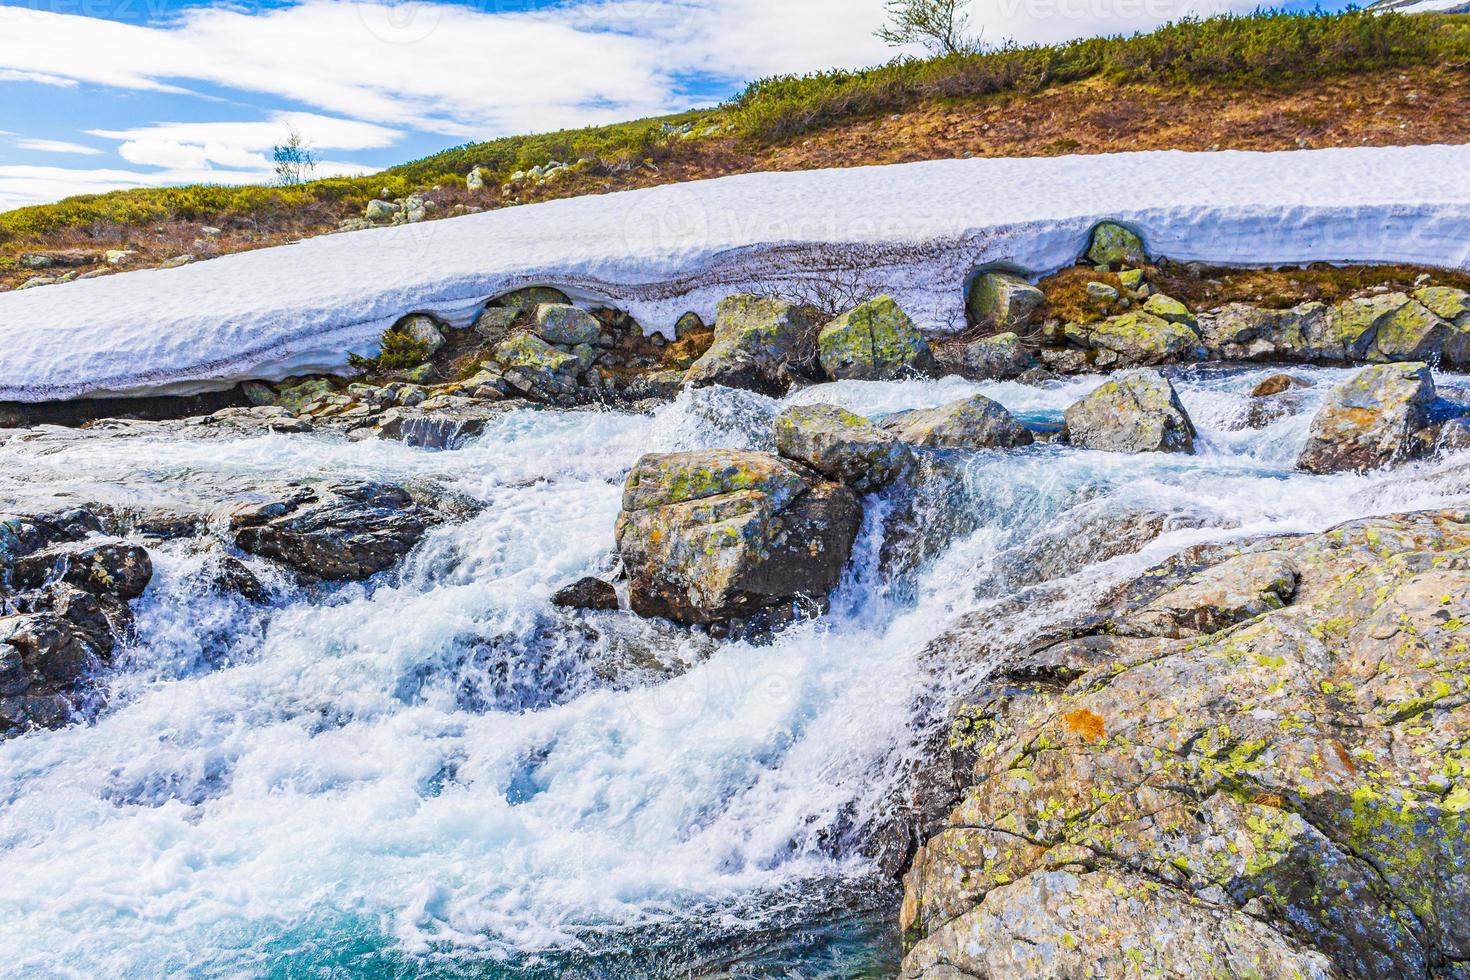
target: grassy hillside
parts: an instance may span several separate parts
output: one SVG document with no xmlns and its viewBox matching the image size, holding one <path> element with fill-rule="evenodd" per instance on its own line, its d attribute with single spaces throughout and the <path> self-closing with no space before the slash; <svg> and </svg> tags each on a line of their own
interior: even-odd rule
<svg viewBox="0 0 1470 980">
<path fill-rule="evenodd" d="M 156 263 L 186 251 L 203 256 L 273 244 L 330 230 L 376 197 L 426 193 L 445 215 L 457 204 L 483 208 L 761 169 L 796 169 L 964 155 L 1038 155 L 1140 148 L 1278 148 L 1470 140 L 1470 17 L 1351 14 L 1329 16 L 1268 14 L 1182 22 L 1145 34 L 922 60 L 902 60 L 864 71 L 836 71 L 761 80 L 721 107 L 614 125 L 467 144 L 363 178 L 322 180 L 287 188 L 201 186 L 88 195 L 0 214 L 0 285 L 17 285 L 33 273 L 19 263 L 22 253 L 45 249 L 134 248 L 140 265 Z M 515 174 L 555 162 L 571 164 L 550 180 L 511 180 Z M 484 191 L 467 192 L 463 176 L 478 165 L 487 179 Z M 215 226 L 222 234 L 200 241 L 200 226 Z"/>
</svg>

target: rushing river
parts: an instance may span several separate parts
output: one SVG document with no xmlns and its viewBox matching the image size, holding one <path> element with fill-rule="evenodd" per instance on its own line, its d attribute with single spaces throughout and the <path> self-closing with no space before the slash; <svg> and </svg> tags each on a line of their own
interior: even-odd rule
<svg viewBox="0 0 1470 980">
<path fill-rule="evenodd" d="M 519 411 L 462 449 L 444 452 L 299 435 L 222 440 L 56 437 L 0 445 L 0 496 L 186 500 L 202 486 L 318 476 L 430 482 L 484 504 L 476 517 L 434 530 L 400 570 L 323 595 L 304 593 L 257 561 L 277 597 L 265 610 L 207 590 L 191 543 L 149 543 L 157 574 L 137 608 L 137 639 L 119 654 L 95 722 L 0 742 L 0 926 L 7 976 L 884 976 L 896 968 L 895 890 L 861 853 L 866 828 L 881 821 L 943 712 L 920 709 L 968 678 L 922 659 L 922 649 L 958 615 L 994 599 L 976 591 L 998 554 L 1111 507 L 1144 507 L 1186 519 L 1142 552 L 1085 569 L 1061 593 L 1082 597 L 1191 543 L 1271 532 L 1314 531 L 1356 516 L 1470 502 L 1464 458 L 1426 462 L 1378 476 L 1313 477 L 1292 471 L 1312 413 L 1341 371 L 1297 370 L 1315 381 L 1296 413 L 1259 430 L 1237 427 L 1260 371 L 1187 373 L 1176 383 L 1202 435 L 1196 456 L 1118 456 L 1045 445 L 951 459 L 962 478 L 920 512 L 934 545 L 915 569 L 880 575 L 885 515 L 896 503 L 872 498 L 857 550 L 828 617 L 785 630 L 772 645 L 720 644 L 624 614 L 558 614 L 547 601 L 553 590 L 585 574 L 607 574 L 623 478 L 640 453 L 703 447 L 768 448 L 776 400 L 723 390 L 688 393 L 654 413 Z M 803 390 L 791 402 L 834 402 L 869 416 L 985 393 L 1028 421 L 1050 422 L 1100 381 L 1090 377 L 1048 389 L 962 382 L 840 383 Z"/>
</svg>

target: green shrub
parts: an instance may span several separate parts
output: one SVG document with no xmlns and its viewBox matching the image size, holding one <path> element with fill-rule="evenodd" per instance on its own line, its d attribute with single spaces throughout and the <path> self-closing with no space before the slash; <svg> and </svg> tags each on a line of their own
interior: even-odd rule
<svg viewBox="0 0 1470 980">
<path fill-rule="evenodd" d="M 396 325 L 383 333 L 380 342 L 380 352 L 375 358 L 366 358 L 350 353 L 348 360 L 351 367 L 371 372 L 401 370 L 415 367 L 427 361 L 431 355 L 427 342 L 414 338 Z"/>
</svg>

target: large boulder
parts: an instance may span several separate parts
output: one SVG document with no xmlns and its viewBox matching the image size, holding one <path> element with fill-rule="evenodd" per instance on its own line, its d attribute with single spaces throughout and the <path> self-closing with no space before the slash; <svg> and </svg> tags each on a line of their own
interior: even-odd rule
<svg viewBox="0 0 1470 980">
<path fill-rule="evenodd" d="M 1148 260 L 1143 240 L 1134 232 L 1114 222 L 1104 222 L 1094 228 L 1086 255 L 1087 259 L 1096 265 L 1105 267 L 1142 265 Z"/>
<path fill-rule="evenodd" d="M 967 308 L 971 323 L 990 325 L 1001 331 L 1010 331 L 1027 324 L 1046 301 L 1046 296 L 1041 290 L 1020 276 L 998 271 L 980 273 L 972 283 L 967 298 Z"/>
<path fill-rule="evenodd" d="M 1015 332 L 1008 332 L 967 341 L 959 340 L 939 342 L 932 347 L 938 373 L 958 375 L 969 380 L 982 381 L 1015 379 L 1038 367 L 1040 362 Z"/>
<path fill-rule="evenodd" d="M 1069 323 L 1063 328 L 1066 340 L 1085 350 L 1097 352 L 1094 361 L 1099 368 L 1143 366 L 1192 361 L 1200 358 L 1203 353 L 1201 339 L 1191 324 L 1193 319 L 1168 319 L 1143 310 L 1137 310 L 1093 323 Z"/>
<path fill-rule="evenodd" d="M 981 449 L 1022 447 L 1032 444 L 1034 436 L 1001 405 L 980 394 L 935 408 L 896 413 L 883 421 L 882 428 L 905 443 L 928 449 Z"/>
<path fill-rule="evenodd" d="M 307 580 L 345 581 L 365 579 L 394 565 L 414 547 L 430 527 L 442 521 L 442 515 L 418 504 L 406 489 L 389 484 L 339 481 L 319 484 L 291 484 L 262 488 L 251 500 L 235 504 L 228 513 L 228 524 L 236 545 L 244 551 L 282 563 Z"/>
<path fill-rule="evenodd" d="M 1383 365 L 1367 368 L 1332 389 L 1312 423 L 1309 439 L 1298 461 L 1302 469 L 1316 473 L 1372 470 L 1396 461 L 1420 457 L 1432 449 L 1430 405 L 1436 400 L 1436 390 L 1428 366 L 1421 363 Z"/>
<path fill-rule="evenodd" d="M 575 306 L 563 304 L 545 303 L 536 308 L 536 333 L 548 343 L 571 346 L 596 343 L 601 333 L 601 325 L 591 314 Z"/>
<path fill-rule="evenodd" d="M 1198 319 L 1198 329 L 1209 356 L 1222 360 L 1311 361 L 1340 362 L 1343 358 L 1341 342 L 1329 337 L 1328 308 L 1321 303 L 1311 302 L 1286 310 L 1265 309 L 1242 303 L 1233 303 L 1201 315 Z"/>
<path fill-rule="evenodd" d="M 822 369 L 831 379 L 890 380 L 927 372 L 933 367 L 933 359 L 927 341 L 914 324 L 891 297 L 879 296 L 838 317 L 822 328 L 818 337 L 818 352 Z"/>
<path fill-rule="evenodd" d="M 810 467 L 827 478 L 846 485 L 861 493 L 882 489 L 914 463 L 912 453 L 902 441 L 863 418 L 837 406 L 819 404 L 787 408 L 776 418 L 774 426 L 776 449 L 781 456 Z"/>
<path fill-rule="evenodd" d="M 1128 453 L 1151 452 L 1192 453 L 1195 429 L 1172 384 L 1157 371 L 1144 370 L 1132 372 L 1102 385 L 1086 397 L 1068 408 L 1065 414 L 1065 438 L 1079 448 Z"/>
<path fill-rule="evenodd" d="M 631 607 L 636 613 L 695 625 L 766 617 L 776 623 L 826 606 L 829 591 L 839 582 L 861 520 L 861 504 L 852 489 L 824 480 L 805 466 L 764 453 L 730 449 L 644 455 L 628 477 L 616 531 L 617 545 L 628 574 Z"/>
<path fill-rule="evenodd" d="M 713 344 L 686 372 L 685 383 L 695 387 L 718 385 L 776 395 L 784 393 L 790 385 L 792 368 L 800 370 L 813 358 L 818 316 L 811 308 L 770 297 L 741 294 L 722 299 L 717 309 Z"/>
<path fill-rule="evenodd" d="M 1461 514 L 1437 512 L 1357 521 L 1321 534 L 1194 550 L 1130 583 L 1123 612 L 1083 634 L 996 643 L 993 630 L 935 643 L 943 656 L 987 663 L 984 682 L 955 706 L 938 772 L 961 787 L 948 815 L 926 830 L 906 876 L 902 921 L 911 942 L 904 977 L 1198 976 L 1435 977 L 1470 957 L 1470 789 L 1461 760 L 1470 713 L 1464 679 L 1470 661 L 1460 625 L 1470 620 L 1470 574 L 1455 557 L 1470 547 L 1470 525 Z"/>
</svg>

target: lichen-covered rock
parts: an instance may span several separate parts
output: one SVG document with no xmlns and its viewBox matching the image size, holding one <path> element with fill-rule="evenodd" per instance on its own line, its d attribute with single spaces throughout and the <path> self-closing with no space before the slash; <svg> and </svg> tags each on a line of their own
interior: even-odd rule
<svg viewBox="0 0 1470 980">
<path fill-rule="evenodd" d="M 1093 264 L 1104 267 L 1125 265 L 1134 266 L 1146 263 L 1147 255 L 1142 239 L 1134 232 L 1116 223 L 1104 222 L 1094 228 L 1086 257 Z"/>
<path fill-rule="evenodd" d="M 891 297 L 879 296 L 840 316 L 822 328 L 817 340 L 820 363 L 827 376 L 834 379 L 884 380 L 901 378 L 927 372 L 933 367 L 933 360 L 927 341 L 914 324 Z"/>
<path fill-rule="evenodd" d="M 299 413 L 313 402 L 332 395 L 335 390 L 330 381 L 324 378 L 314 378 L 278 385 L 274 405 L 295 413 Z"/>
<path fill-rule="evenodd" d="M 780 455 L 810 467 L 827 478 L 846 485 L 861 493 L 878 490 L 890 483 L 913 464 L 912 452 L 899 439 L 863 418 L 837 406 L 820 404 L 787 408 L 777 417 L 774 426 L 776 448 Z"/>
<path fill-rule="evenodd" d="M 226 518 L 236 545 L 245 551 L 284 564 L 308 580 L 344 581 L 365 579 L 387 569 L 404 557 L 432 526 L 443 521 L 443 515 L 418 504 L 404 488 L 388 484 L 342 481 L 318 484 L 290 484 L 262 488 L 250 500 L 233 504 Z"/>
<path fill-rule="evenodd" d="M 720 385 L 771 394 L 782 394 L 790 387 L 792 369 L 813 360 L 818 316 L 812 309 L 775 298 L 741 294 L 725 298 L 718 306 L 712 346 L 689 368 L 685 379 L 687 384 L 697 387 Z"/>
<path fill-rule="evenodd" d="M 1083 349 L 1100 353 L 1098 367 L 1145 366 L 1198 360 L 1203 353 L 1200 337 L 1189 323 L 1171 321 L 1142 310 L 1136 310 L 1098 322 L 1085 324 L 1069 323 L 1064 327 L 1064 336 L 1070 342 Z"/>
<path fill-rule="evenodd" d="M 1301 468 L 1316 473 L 1372 470 L 1397 461 L 1420 457 L 1432 449 L 1432 438 L 1427 435 L 1431 422 L 1429 408 L 1437 396 L 1428 365 L 1409 363 L 1385 365 L 1365 369 L 1332 389 L 1312 423 L 1310 437 L 1298 461 Z"/>
<path fill-rule="evenodd" d="M 492 342 L 497 342 L 505 337 L 515 325 L 520 315 L 520 310 L 511 307 L 493 306 L 485 307 L 476 319 L 472 329 L 481 337 Z"/>
<path fill-rule="evenodd" d="M 1188 325 L 1192 330 L 1197 325 L 1197 319 L 1185 304 L 1162 293 L 1155 293 L 1147 298 L 1143 305 L 1143 310 L 1147 313 L 1172 323 Z"/>
<path fill-rule="evenodd" d="M 1456 288 L 1429 286 L 1413 292 L 1413 298 L 1437 316 L 1460 327 L 1470 327 L 1470 293 Z"/>
<path fill-rule="evenodd" d="M 971 323 L 990 325 L 1001 331 L 1010 331 L 1027 324 L 1036 312 L 1046 301 L 1045 293 L 1020 276 L 997 271 L 979 273 L 971 285 L 967 300 L 967 307 Z"/>
<path fill-rule="evenodd" d="M 1418 301 L 1405 297 L 1405 302 L 1388 317 L 1379 323 L 1366 355 L 1368 361 L 1384 363 L 1412 361 L 1435 361 L 1449 368 L 1470 364 L 1470 332 L 1437 315 Z"/>
<path fill-rule="evenodd" d="M 948 750 L 967 785 L 947 819 L 927 834 L 905 877 L 903 924 L 915 944 L 903 963 L 906 977 L 1018 977 L 1166 975 L 1384 977 L 1450 976 L 1470 955 L 1470 742 L 1470 654 L 1460 633 L 1470 618 L 1470 519 L 1443 511 L 1357 521 L 1323 534 L 1209 549 L 1183 595 L 1170 568 L 1145 575 L 1127 590 L 1157 610 L 1161 588 L 1173 613 L 1171 636 L 1127 635 L 1136 607 L 1085 635 L 1007 651 L 974 650 L 996 669 L 955 709 Z M 967 657 L 962 644 L 939 642 L 944 657 Z"/>
<path fill-rule="evenodd" d="M 631 606 L 636 613 L 694 624 L 765 618 L 774 623 L 826 608 L 828 594 L 839 581 L 861 521 L 861 503 L 850 488 L 824 480 L 802 465 L 760 452 L 727 450 L 644 455 L 628 478 L 616 532 L 618 547 L 628 575 Z"/>
<path fill-rule="evenodd" d="M 1104 384 L 1080 401 L 1069 407 L 1065 414 L 1065 435 L 1068 442 L 1080 448 L 1117 452 L 1192 452 L 1195 430 L 1171 383 L 1156 371 L 1136 371 Z"/>
<path fill-rule="evenodd" d="M 536 307 L 536 333 L 548 343 L 571 346 L 591 344 L 597 341 L 602 327 L 594 316 L 580 308 L 570 305 L 546 303 Z"/>
<path fill-rule="evenodd" d="M 1328 307 L 1315 301 L 1287 310 L 1264 309 L 1241 303 L 1235 303 L 1199 316 L 1197 326 L 1209 356 L 1225 360 L 1291 360 L 1337 363 L 1343 359 L 1341 342 L 1328 336 Z"/>
<path fill-rule="evenodd" d="M 1017 378 L 1039 366 L 1039 362 L 1034 353 L 1025 345 L 1017 334 L 1009 332 L 967 341 L 944 341 L 931 346 L 936 363 L 936 373 L 957 375 L 970 380 L 1009 380 Z"/>
<path fill-rule="evenodd" d="M 880 427 L 907 444 L 930 449 L 982 449 L 1022 447 L 1033 444 L 1034 436 L 1001 405 L 981 395 L 976 395 L 937 408 L 900 412 L 886 418 Z"/>
</svg>

